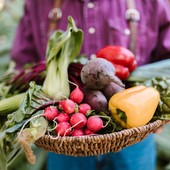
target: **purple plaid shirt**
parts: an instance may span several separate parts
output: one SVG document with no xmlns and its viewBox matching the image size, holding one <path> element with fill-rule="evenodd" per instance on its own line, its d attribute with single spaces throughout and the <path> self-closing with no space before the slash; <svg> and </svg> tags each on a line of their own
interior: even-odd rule
<svg viewBox="0 0 170 170">
<path fill-rule="evenodd" d="M 63 14 L 61 19 L 58 24 L 58 29 L 66 30 L 68 21 L 67 19 L 69 15 L 73 17 L 76 23 L 77 27 L 83 30 L 85 36 L 81 53 L 86 53 L 89 58 L 101 48 L 107 45 L 118 45 L 128 47 L 130 36 L 130 32 L 127 21 L 125 17 L 125 13 L 127 9 L 126 0 L 64 0 L 61 8 Z M 138 65 L 141 65 L 166 58 L 170 58 L 170 6 L 166 0 L 136 0 L 136 8 L 140 13 L 140 20 L 138 26 L 137 49 L 136 47 Z M 53 7 L 53 0 L 26 0 L 23 17 L 21 19 L 16 35 L 11 53 L 12 59 L 16 62 L 18 67 L 19 67 L 26 63 L 40 61 L 45 59 L 45 54 L 48 37 L 48 25 L 49 21 L 48 16 L 49 12 Z"/>
</svg>

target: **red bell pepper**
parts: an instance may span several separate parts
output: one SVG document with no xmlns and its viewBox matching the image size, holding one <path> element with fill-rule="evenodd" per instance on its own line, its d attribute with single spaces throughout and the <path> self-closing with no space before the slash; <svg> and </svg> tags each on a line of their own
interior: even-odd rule
<svg viewBox="0 0 170 170">
<path fill-rule="evenodd" d="M 129 78 L 130 73 L 128 68 L 122 65 L 120 65 L 114 64 L 114 65 L 116 72 L 116 76 L 120 78 L 121 80 L 125 80 L 128 76 Z"/>
<path fill-rule="evenodd" d="M 111 46 L 107 46 L 99 50 L 96 54 L 96 55 L 98 58 L 102 58 L 106 59 L 112 63 L 115 67 L 116 71 L 116 75 L 122 80 L 124 80 L 128 78 L 130 74 L 137 66 L 137 62 L 134 55 L 131 51 L 124 47 L 119 46 L 115 46 L 109 45 Z"/>
</svg>

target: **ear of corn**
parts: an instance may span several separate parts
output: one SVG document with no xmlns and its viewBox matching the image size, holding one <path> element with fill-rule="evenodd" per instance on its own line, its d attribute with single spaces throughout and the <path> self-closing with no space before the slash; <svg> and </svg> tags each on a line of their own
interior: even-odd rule
<svg viewBox="0 0 170 170">
<path fill-rule="evenodd" d="M 24 98 L 25 94 L 26 93 L 20 93 L 22 94 L 18 94 L 8 98 L 6 98 L 0 101 L 0 116 L 6 116 L 8 114 L 13 112 L 17 110 L 21 104 Z"/>
</svg>

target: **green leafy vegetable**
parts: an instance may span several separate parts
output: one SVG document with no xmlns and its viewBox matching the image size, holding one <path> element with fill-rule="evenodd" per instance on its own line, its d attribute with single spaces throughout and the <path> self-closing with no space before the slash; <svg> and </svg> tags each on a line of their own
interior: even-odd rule
<svg viewBox="0 0 170 170">
<path fill-rule="evenodd" d="M 129 83 L 143 82 L 149 79 L 151 79 L 157 77 L 170 77 L 170 59 L 165 59 L 165 60 L 154 62 L 156 63 L 152 63 L 145 65 L 137 67 L 136 70 L 134 70 L 126 81 L 129 85 Z"/>
<path fill-rule="evenodd" d="M 45 94 L 46 94 L 53 99 L 62 99 L 64 95 L 65 97 L 69 97 L 70 91 L 69 83 L 68 78 L 68 67 L 71 62 L 77 57 L 81 48 L 83 39 L 83 34 L 82 30 L 78 29 L 77 28 L 75 24 L 73 19 L 70 17 L 68 18 L 69 22 L 67 32 L 59 31 L 54 32 L 49 41 L 47 47 L 47 52 L 46 56 L 47 56 L 46 60 L 47 62 L 47 74 L 42 88 Z"/>
<path fill-rule="evenodd" d="M 18 156 L 21 152 L 21 148 L 18 143 L 17 134 L 21 129 L 22 127 L 33 115 L 40 114 L 42 109 L 47 105 L 51 104 L 56 102 L 52 101 L 48 98 L 42 93 L 42 87 L 38 85 L 37 86 L 35 82 L 30 82 L 30 87 L 25 94 L 23 101 L 18 110 L 10 114 L 8 114 L 7 119 L 2 127 L 1 126 L 0 133 L 0 152 L 4 155 L 0 157 L 0 163 L 3 168 L 1 168 L 5 170 Z M 39 137 L 43 135 L 46 128 L 47 128 L 46 123 L 44 123 L 44 119 L 43 117 L 40 119 L 38 119 L 31 122 L 30 128 L 30 132 L 32 136 L 36 136 L 36 138 L 34 137 L 32 141 L 33 142 Z M 37 132 L 41 132 L 38 134 L 37 136 Z"/>
</svg>

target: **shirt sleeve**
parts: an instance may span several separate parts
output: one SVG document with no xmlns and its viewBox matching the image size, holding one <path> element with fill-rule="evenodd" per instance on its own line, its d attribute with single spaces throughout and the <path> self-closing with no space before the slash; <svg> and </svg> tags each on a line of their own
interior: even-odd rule
<svg viewBox="0 0 170 170">
<path fill-rule="evenodd" d="M 19 68 L 21 68 L 24 64 L 29 63 L 37 61 L 36 60 L 37 53 L 35 44 L 34 39 L 32 27 L 30 18 L 30 14 L 28 8 L 28 2 L 26 1 L 24 8 L 24 12 L 22 17 L 19 23 L 13 43 L 13 45 L 11 51 L 11 59 L 16 63 L 16 67 Z"/>
<path fill-rule="evenodd" d="M 157 45 L 155 49 L 152 54 L 152 56 L 153 62 L 165 59 L 169 59 L 170 57 L 170 3 L 168 1 L 164 0 L 165 1 L 160 1 L 160 10 L 159 17 L 160 15 L 159 26 L 159 31 Z"/>
</svg>

